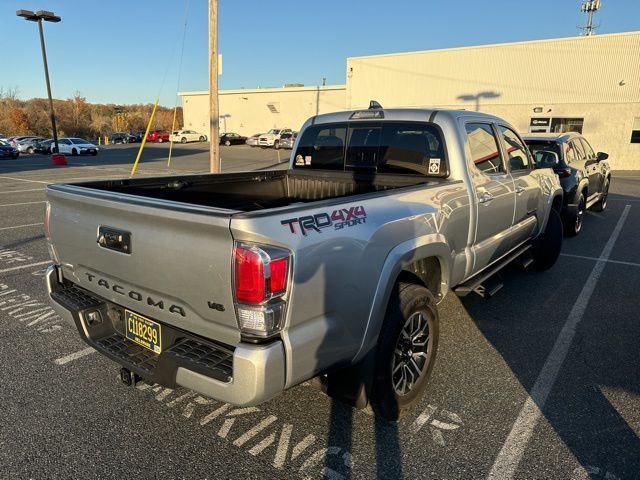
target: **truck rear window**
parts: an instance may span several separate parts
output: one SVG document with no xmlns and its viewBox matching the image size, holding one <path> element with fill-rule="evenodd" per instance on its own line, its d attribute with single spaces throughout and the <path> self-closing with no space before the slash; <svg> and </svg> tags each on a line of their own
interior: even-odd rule
<svg viewBox="0 0 640 480">
<path fill-rule="evenodd" d="M 357 123 L 341 123 L 310 126 L 303 133 L 294 157 L 294 168 L 309 169 L 374 171 L 378 173 L 417 174 L 438 177 L 446 177 L 448 173 L 442 136 L 438 128 L 432 124 L 413 122 L 359 122 Z"/>
</svg>

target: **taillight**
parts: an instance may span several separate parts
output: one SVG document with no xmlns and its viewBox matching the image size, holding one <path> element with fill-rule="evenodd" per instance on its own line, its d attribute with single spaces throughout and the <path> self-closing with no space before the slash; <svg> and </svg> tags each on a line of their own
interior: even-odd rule
<svg viewBox="0 0 640 480">
<path fill-rule="evenodd" d="M 564 169 L 560 169 L 554 170 L 556 174 L 557 174 L 559 178 L 566 178 L 571 176 L 572 175 L 571 170 L 570 168 L 562 168 Z"/>
<path fill-rule="evenodd" d="M 288 286 L 291 255 L 289 251 L 274 247 L 261 245 L 243 243 L 237 242 L 234 249 L 234 296 L 239 324 L 242 332 L 246 334 L 266 337 L 278 332 L 283 324 L 286 307 L 286 297 Z"/>
</svg>

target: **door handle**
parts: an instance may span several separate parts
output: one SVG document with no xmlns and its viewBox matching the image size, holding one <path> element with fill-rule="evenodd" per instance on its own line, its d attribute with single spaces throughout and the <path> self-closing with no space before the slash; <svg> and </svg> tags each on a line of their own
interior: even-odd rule
<svg viewBox="0 0 640 480">
<path fill-rule="evenodd" d="M 515 192 L 518 194 L 520 194 L 524 192 L 525 190 L 525 188 L 519 185 L 515 187 Z"/>
<path fill-rule="evenodd" d="M 491 193 L 485 191 L 485 192 L 480 193 L 478 199 L 478 203 L 482 203 L 483 204 L 488 203 L 492 201 L 494 197 Z"/>
</svg>

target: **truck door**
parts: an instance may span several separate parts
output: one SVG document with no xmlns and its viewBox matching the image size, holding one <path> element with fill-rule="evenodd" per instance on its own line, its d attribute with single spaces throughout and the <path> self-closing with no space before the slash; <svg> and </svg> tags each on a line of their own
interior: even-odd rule
<svg viewBox="0 0 640 480">
<path fill-rule="evenodd" d="M 468 162 L 470 177 L 475 191 L 476 203 L 476 232 L 473 246 L 474 256 L 473 273 L 482 269 L 508 252 L 511 245 L 510 233 L 513 220 L 515 199 L 514 183 L 506 168 L 497 139 L 495 131 L 490 123 L 472 122 L 466 124 L 467 140 L 471 157 Z"/>
<path fill-rule="evenodd" d="M 538 215 L 542 214 L 545 205 L 539 204 L 543 197 L 541 186 L 536 178 L 531 175 L 533 162 L 528 149 L 524 145 L 524 143 L 512 129 L 502 125 L 497 125 L 498 130 L 501 141 L 504 157 L 508 159 L 508 167 L 514 183 L 515 195 L 515 203 L 514 218 L 511 237 L 512 243 L 510 248 L 514 248 L 531 237 L 531 235 L 539 221 Z"/>
</svg>

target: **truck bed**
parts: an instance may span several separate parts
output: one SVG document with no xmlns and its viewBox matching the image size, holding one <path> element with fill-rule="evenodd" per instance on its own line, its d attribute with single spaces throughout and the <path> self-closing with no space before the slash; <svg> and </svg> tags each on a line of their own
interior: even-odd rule
<svg viewBox="0 0 640 480">
<path fill-rule="evenodd" d="M 79 183 L 74 185 L 97 190 L 148 198 L 247 212 L 287 206 L 296 203 L 304 203 L 411 186 L 441 183 L 442 179 L 428 179 L 419 175 L 380 175 L 349 172 L 297 172 L 291 170 L 283 171 L 248 172 L 231 174 L 178 176 L 135 179 L 109 180 Z"/>
</svg>

